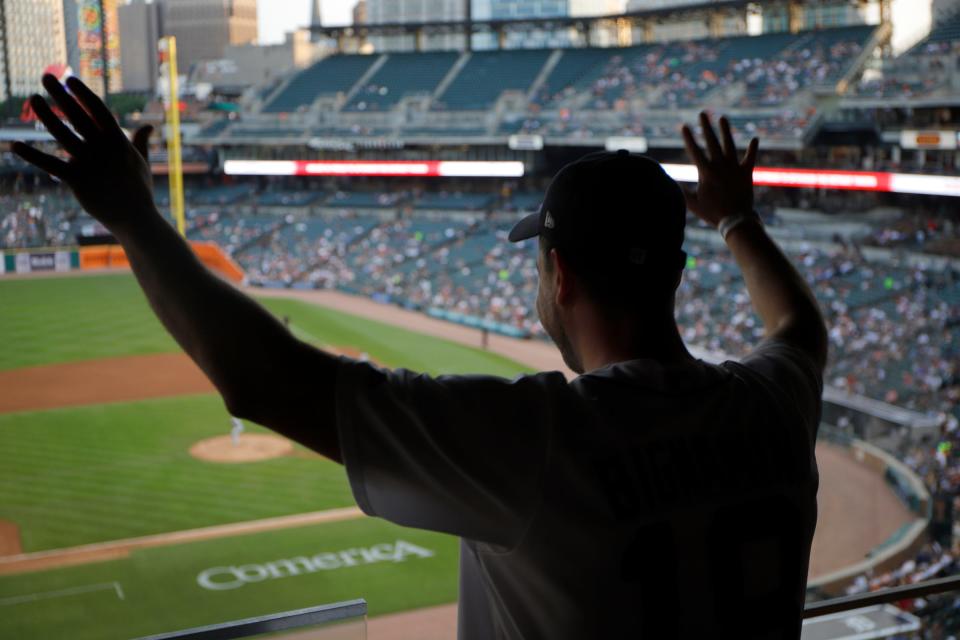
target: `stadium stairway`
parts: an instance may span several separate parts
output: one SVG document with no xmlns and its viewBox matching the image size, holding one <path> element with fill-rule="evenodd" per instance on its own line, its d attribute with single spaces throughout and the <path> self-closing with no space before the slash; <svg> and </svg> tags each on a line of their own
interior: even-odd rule
<svg viewBox="0 0 960 640">
<path fill-rule="evenodd" d="M 344 95 L 343 103 L 340 108 L 346 108 L 360 91 L 365 87 L 369 85 L 372 80 L 390 59 L 390 55 L 384 54 L 377 57 L 376 61 L 372 64 Z"/>
</svg>

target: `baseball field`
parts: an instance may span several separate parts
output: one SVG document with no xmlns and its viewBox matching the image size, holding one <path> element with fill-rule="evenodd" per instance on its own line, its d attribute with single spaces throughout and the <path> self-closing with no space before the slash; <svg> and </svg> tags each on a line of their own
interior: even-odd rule
<svg viewBox="0 0 960 640">
<path fill-rule="evenodd" d="M 160 326 L 131 274 L 0 280 L 0 638 L 23 640 L 60 638 L 118 640 L 362 597 L 369 602 L 372 639 L 447 638 L 454 635 L 458 544 L 453 537 L 399 527 L 363 516 L 354 505 L 343 468 L 248 423 L 235 441 L 230 419 L 211 385 Z M 261 302 L 303 339 L 338 353 L 368 357 L 383 365 L 436 373 L 487 373 L 511 377 L 527 369 L 497 352 L 541 369 L 563 368 L 557 351 L 545 343 L 490 336 L 489 352 L 471 347 L 479 342 L 477 331 L 335 292 L 259 291 Z M 822 442 L 817 449 L 820 473 L 819 520 L 811 561 L 811 577 L 858 562 L 914 518 L 879 475 L 843 450 Z"/>
<path fill-rule="evenodd" d="M 127 638 L 360 597 L 368 599 L 371 617 L 455 601 L 458 542 L 452 537 L 402 528 L 358 514 L 342 467 L 298 447 L 260 447 L 264 430 L 248 424 L 235 448 L 224 404 L 181 353 L 153 315 L 131 275 L 0 280 L 0 574 L 0 638 Z M 433 372 L 484 372 L 512 377 L 524 368 L 497 355 L 294 300 L 266 299 L 263 304 L 278 316 L 286 316 L 300 337 L 343 353 L 364 353 L 384 365 Z M 215 455 L 197 453 L 205 442 Z"/>
</svg>

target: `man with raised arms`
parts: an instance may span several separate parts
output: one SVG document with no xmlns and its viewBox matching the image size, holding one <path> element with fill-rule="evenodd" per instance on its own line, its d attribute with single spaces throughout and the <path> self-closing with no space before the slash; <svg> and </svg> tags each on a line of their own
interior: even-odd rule
<svg viewBox="0 0 960 640">
<path fill-rule="evenodd" d="M 768 236 L 753 209 L 752 176 L 758 141 L 740 158 L 727 120 L 721 119 L 719 138 L 708 116 L 701 116 L 705 148 L 684 128 L 687 149 L 700 171 L 699 190 L 688 199 L 655 161 L 623 152 L 592 154 L 562 169 L 552 181 L 539 212 L 521 221 L 511 232 L 511 241 L 538 238 L 538 315 L 577 378 L 569 382 L 559 373 L 540 373 L 509 380 L 486 376 L 428 376 L 333 356 L 300 341 L 256 302 L 207 271 L 154 205 L 147 151 L 148 129 L 139 129 L 130 143 L 105 105 L 75 77 L 62 84 L 46 75 L 42 83 L 74 128 L 65 126 L 40 95 L 30 99 L 35 112 L 70 156 L 66 161 L 17 143 L 15 153 L 68 184 L 86 210 L 108 228 L 124 246 L 137 279 L 164 325 L 217 386 L 231 414 L 264 425 L 344 465 L 355 497 L 364 512 L 404 525 L 461 536 L 459 635 L 463 639 L 704 638 L 799 638 L 816 508 L 817 473 L 814 452 L 827 342 L 823 318 L 805 281 Z M 746 359 L 713 366 L 689 355 L 674 320 L 674 298 L 686 260 L 682 247 L 687 207 L 719 231 L 740 267 L 767 336 Z"/>
</svg>

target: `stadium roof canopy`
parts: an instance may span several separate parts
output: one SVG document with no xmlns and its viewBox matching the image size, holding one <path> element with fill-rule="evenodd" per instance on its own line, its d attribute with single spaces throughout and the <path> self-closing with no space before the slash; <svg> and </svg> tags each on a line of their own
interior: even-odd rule
<svg viewBox="0 0 960 640">
<path fill-rule="evenodd" d="M 590 16 L 484 20 L 438 21 L 394 23 L 378 23 L 338 26 L 311 25 L 310 29 L 313 33 L 341 41 L 345 38 L 365 38 L 370 36 L 425 35 L 467 33 L 497 33 L 574 28 L 580 28 L 589 34 L 588 26 L 596 24 L 622 21 L 628 23 L 638 23 L 665 17 L 679 17 L 689 14 L 701 14 L 719 10 L 744 8 L 757 2 L 749 0 L 719 0 L 705 1 L 692 0 L 687 4 L 654 8 L 618 14 Z"/>
</svg>

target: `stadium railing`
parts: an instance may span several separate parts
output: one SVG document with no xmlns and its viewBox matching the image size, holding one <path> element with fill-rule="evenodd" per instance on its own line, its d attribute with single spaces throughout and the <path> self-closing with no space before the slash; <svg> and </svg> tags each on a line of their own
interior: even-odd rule
<svg viewBox="0 0 960 640">
<path fill-rule="evenodd" d="M 335 630 L 337 639 L 366 640 L 366 625 L 367 603 L 361 599 L 258 617 L 146 637 L 138 640 L 233 640 L 286 631 L 313 629 L 318 632 L 315 638 L 319 640 L 329 637 L 323 633 L 322 629 Z M 925 581 L 917 584 L 894 587 L 871 593 L 840 597 L 806 605 L 803 616 L 806 621 L 849 612 L 864 611 L 882 606 L 929 596 L 960 591 L 960 575 Z"/>
<path fill-rule="evenodd" d="M 884 604 L 889 604 L 911 600 L 928 596 L 943 594 L 960 591 L 960 574 L 913 584 L 887 588 L 879 591 L 851 596 L 844 596 L 813 603 L 808 603 L 805 607 L 803 617 L 809 619 Z"/>
<path fill-rule="evenodd" d="M 290 631 L 309 632 L 309 636 L 315 640 L 366 640 L 367 602 L 361 599 L 273 614 L 144 637 L 137 640 L 232 640 L 270 635 L 276 640 L 286 637 L 274 635 L 280 632 Z"/>
</svg>

